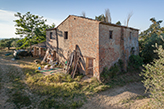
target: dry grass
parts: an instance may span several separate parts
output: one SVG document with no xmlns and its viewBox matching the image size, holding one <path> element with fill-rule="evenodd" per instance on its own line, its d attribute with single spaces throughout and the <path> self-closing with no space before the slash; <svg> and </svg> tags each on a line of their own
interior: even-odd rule
<svg viewBox="0 0 164 109">
<path fill-rule="evenodd" d="M 92 78 L 89 82 L 85 81 L 85 82 L 81 80 L 83 76 L 81 75 L 75 77 L 75 79 L 72 79 L 70 75 L 68 75 L 61 73 L 60 72 L 53 75 L 44 76 L 43 74 L 35 70 L 41 65 L 37 65 L 32 62 L 34 58 L 24 58 L 27 60 L 19 60 L 16 62 L 21 63 L 19 67 L 21 68 L 23 72 L 21 76 L 21 77 L 14 76 L 14 75 L 10 75 L 11 79 L 12 81 L 13 79 L 13 85 L 17 86 L 14 88 L 16 93 L 13 93 L 11 97 L 11 101 L 17 104 L 18 109 L 22 105 L 20 104 L 24 105 L 24 102 L 22 102 L 22 98 L 24 98 L 29 104 L 34 101 L 31 101 L 32 98 L 28 99 L 26 95 L 21 96 L 22 92 L 23 94 L 23 90 L 27 90 L 31 93 L 38 96 L 45 96 L 45 98 L 39 102 L 38 107 L 39 105 L 39 108 L 77 108 L 82 106 L 86 101 L 87 97 L 104 90 L 108 88 L 109 86 L 98 82 L 95 78 Z M 15 74 L 17 73 L 17 75 L 20 71 L 16 70 Z M 15 83 L 14 80 L 18 80 Z M 20 94 L 16 92 L 18 91 Z"/>
<path fill-rule="evenodd" d="M 37 65 L 32 61 L 36 58 L 31 57 L 27 57 L 13 62 L 16 62 L 20 64 L 19 67 L 21 71 L 14 67 L 10 67 L 9 69 L 15 73 L 12 72 L 9 76 L 10 78 L 10 82 L 12 82 L 12 88 L 9 95 L 11 99 L 7 102 L 14 102 L 17 107 L 18 108 L 27 107 L 43 109 L 56 108 L 78 108 L 80 107 L 86 102 L 87 98 L 97 93 L 116 86 L 122 86 L 128 83 L 139 81 L 142 79 L 137 75 L 139 74 L 125 74 L 118 76 L 117 76 L 110 80 L 105 84 L 101 83 L 94 78 L 93 79 L 92 77 L 90 81 L 82 81 L 82 75 L 79 75 L 74 78 L 76 79 L 72 79 L 70 75 L 68 75 L 61 73 L 60 72 L 53 75 L 51 75 L 45 76 L 40 73 L 36 71 L 39 66 L 42 66 L 38 64 Z M 6 58 L 5 53 L 7 53 L 5 50 L 1 50 L 0 53 L 0 57 L 1 57 L 7 60 L 11 60 L 12 57 L 8 56 Z M 0 87 L 1 89 L 1 85 L 0 83 Z M 0 80 L 1 82 L 1 77 Z"/>
</svg>

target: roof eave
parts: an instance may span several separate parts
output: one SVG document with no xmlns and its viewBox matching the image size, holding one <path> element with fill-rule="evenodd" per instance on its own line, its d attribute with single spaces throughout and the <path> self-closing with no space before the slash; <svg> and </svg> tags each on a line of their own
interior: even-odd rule
<svg viewBox="0 0 164 109">
<path fill-rule="evenodd" d="M 46 31 L 55 30 L 57 28 L 48 28 L 50 29 L 46 29 Z"/>
<path fill-rule="evenodd" d="M 103 24 L 112 26 L 119 27 L 128 28 L 134 30 L 139 31 L 139 29 L 137 29 L 130 27 L 119 25 L 110 23 L 104 22 L 101 21 L 100 24 Z"/>
</svg>

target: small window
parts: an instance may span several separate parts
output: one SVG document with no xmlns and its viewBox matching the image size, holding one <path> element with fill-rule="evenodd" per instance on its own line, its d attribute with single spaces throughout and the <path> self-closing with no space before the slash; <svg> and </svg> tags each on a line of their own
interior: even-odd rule
<svg viewBox="0 0 164 109">
<path fill-rule="evenodd" d="M 64 39 L 68 39 L 68 31 L 65 31 L 64 34 Z"/>
<path fill-rule="evenodd" d="M 131 41 L 132 36 L 132 32 L 130 32 L 129 37 Z"/>
<path fill-rule="evenodd" d="M 112 39 L 113 38 L 112 33 L 113 35 L 113 31 L 109 30 L 109 39 Z"/>
<path fill-rule="evenodd" d="M 50 39 L 52 39 L 52 32 L 50 32 Z"/>
</svg>

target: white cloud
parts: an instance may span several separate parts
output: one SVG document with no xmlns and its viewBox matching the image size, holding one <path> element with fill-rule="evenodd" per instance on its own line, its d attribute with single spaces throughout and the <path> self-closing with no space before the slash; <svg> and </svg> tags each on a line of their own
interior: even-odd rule
<svg viewBox="0 0 164 109">
<path fill-rule="evenodd" d="M 47 20 L 46 24 L 51 25 L 54 23 L 55 25 L 55 27 L 59 25 L 61 22 L 61 20 L 57 20 L 50 18 L 46 18 L 44 19 L 48 19 Z"/>
<path fill-rule="evenodd" d="M 16 12 L 1 10 L 0 11 L 0 38 L 8 38 L 16 36 L 15 33 L 15 29 L 13 20 L 15 19 L 14 15 Z"/>
<path fill-rule="evenodd" d="M 15 36 L 20 37 L 16 35 L 15 34 L 15 30 L 16 30 L 14 25 L 16 24 L 12 21 L 17 19 L 15 18 L 14 14 L 17 12 L 2 10 L 0 8 L 0 38 L 6 38 L 17 37 Z M 46 19 L 47 19 L 46 25 L 47 24 L 52 25 L 50 24 L 55 23 L 55 27 L 56 26 L 62 21 L 60 20 L 55 20 L 55 19 L 43 17 Z"/>
</svg>

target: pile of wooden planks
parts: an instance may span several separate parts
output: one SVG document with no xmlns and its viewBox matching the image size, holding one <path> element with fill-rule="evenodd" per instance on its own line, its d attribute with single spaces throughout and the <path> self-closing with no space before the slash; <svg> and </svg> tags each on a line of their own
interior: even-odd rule
<svg viewBox="0 0 164 109">
<path fill-rule="evenodd" d="M 52 62 L 55 60 L 52 60 L 53 55 L 51 53 L 49 48 L 48 48 L 44 57 L 41 63 L 45 63 L 47 61 L 45 60 Z"/>
<path fill-rule="evenodd" d="M 65 71 L 66 69 L 66 74 L 69 74 L 70 73 L 72 78 L 74 78 L 75 74 L 77 70 L 77 68 L 80 63 L 80 58 L 82 57 L 80 51 L 77 46 L 76 46 L 74 51 L 68 56 L 67 61 L 66 67 Z"/>
</svg>

